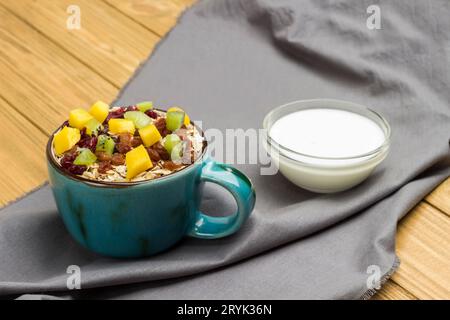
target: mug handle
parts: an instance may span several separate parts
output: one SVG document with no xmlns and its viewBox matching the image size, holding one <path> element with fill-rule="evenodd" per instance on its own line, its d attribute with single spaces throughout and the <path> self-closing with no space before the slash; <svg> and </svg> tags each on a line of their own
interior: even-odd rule
<svg viewBox="0 0 450 320">
<path fill-rule="evenodd" d="M 196 238 L 211 239 L 221 238 L 232 234 L 238 230 L 247 219 L 254 208 L 255 200 L 255 192 L 251 181 L 240 171 L 226 164 L 216 162 L 208 157 L 204 161 L 200 177 L 200 181 L 205 182 L 211 182 L 220 185 L 229 191 L 233 196 L 237 204 L 237 212 L 230 216 L 220 217 L 213 217 L 205 214 L 197 209 L 195 223 L 188 235 Z"/>
</svg>

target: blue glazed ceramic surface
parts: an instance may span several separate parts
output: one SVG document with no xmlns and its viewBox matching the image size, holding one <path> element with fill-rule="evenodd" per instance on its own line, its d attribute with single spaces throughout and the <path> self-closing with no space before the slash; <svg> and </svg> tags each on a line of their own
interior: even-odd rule
<svg viewBox="0 0 450 320">
<path fill-rule="evenodd" d="M 79 179 L 63 171 L 51 156 L 51 140 L 47 148 L 47 160 L 50 183 L 59 212 L 70 234 L 83 246 L 102 255 L 127 258 L 148 256 L 167 249 L 182 239 L 185 235 L 209 239 L 227 236 L 237 231 L 248 217 L 253 209 L 255 201 L 255 192 L 249 179 L 242 173 L 236 169 L 224 164 L 219 164 L 208 158 L 203 158 L 186 168 L 167 176 L 146 182 L 123 184 L 101 183 Z M 202 213 L 198 209 L 202 195 L 204 181 L 216 183 L 227 189 L 234 197 L 237 203 L 238 213 L 227 217 L 212 217 Z"/>
</svg>

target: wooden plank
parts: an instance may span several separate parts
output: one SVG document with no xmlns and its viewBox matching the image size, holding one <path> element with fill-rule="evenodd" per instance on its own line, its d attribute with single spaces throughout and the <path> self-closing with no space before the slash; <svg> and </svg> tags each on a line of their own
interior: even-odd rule
<svg viewBox="0 0 450 320">
<path fill-rule="evenodd" d="M 450 299 L 450 224 L 450 218 L 443 213 L 426 203 L 421 202 L 400 222 L 397 235 L 397 252 L 401 261 L 400 269 L 393 275 L 392 279 L 403 288 L 419 299 Z"/>
<path fill-rule="evenodd" d="M 159 37 L 109 5 L 101 1 L 81 0 L 74 1 L 70 0 L 42 0 L 38 1 L 28 0 L 9 0 L 0 2 L 2 5 L 63 48 L 117 87 L 122 87 L 141 61 L 145 59 L 159 40 Z M 74 4 L 79 6 L 81 14 L 81 30 L 67 30 L 66 23 L 69 16 L 67 12 L 68 6 Z"/>
<path fill-rule="evenodd" d="M 428 202 L 437 208 L 445 213 L 450 217 L 450 178 L 448 178 L 424 199 Z"/>
<path fill-rule="evenodd" d="M 2 162 L 8 164 L 0 169 L 3 178 L 0 183 L 0 204 L 4 204 L 43 183 L 47 176 L 44 151 L 48 136 L 62 121 L 66 119 L 68 110 L 77 106 L 87 107 L 95 99 L 111 100 L 117 92 L 116 88 L 58 46 L 48 40 L 38 32 L 0 6 L 0 76 L 3 80 L 0 84 L 1 109 L 2 108 L 0 132 L 2 139 L 0 146 L 0 158 Z"/>
<path fill-rule="evenodd" d="M 46 179 L 45 156 L 44 150 L 47 140 L 47 136 L 17 112 L 4 100 L 0 98 L 0 107 L 2 111 L 0 114 L 0 135 L 2 139 L 0 146 L 0 163 L 2 163 L 0 185 L 0 206 L 4 205 L 10 201 L 15 199 L 25 193 L 43 183 Z"/>
<path fill-rule="evenodd" d="M 171 28 L 175 24 L 178 17 L 182 11 L 197 1 L 195 0 L 133 0 L 129 1 L 117 0 L 104 0 L 109 4 L 124 13 L 143 26 L 150 30 L 151 30 L 161 37 L 165 35 Z"/>
<path fill-rule="evenodd" d="M 109 102 L 119 90 L 106 81 L 58 46 L 53 43 L 0 6 L 0 76 L 8 81 L 0 81 L 0 95 L 32 122 L 36 123 L 43 131 L 49 134 L 66 118 L 69 110 L 75 107 L 87 107 L 98 98 Z"/>
<path fill-rule="evenodd" d="M 391 280 L 388 280 L 378 292 L 370 299 L 375 300 L 417 300 L 417 298 L 409 292 Z"/>
</svg>

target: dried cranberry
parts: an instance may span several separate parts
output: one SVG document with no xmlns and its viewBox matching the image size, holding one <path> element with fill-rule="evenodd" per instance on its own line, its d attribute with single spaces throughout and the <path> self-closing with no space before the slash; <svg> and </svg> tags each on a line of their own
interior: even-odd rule
<svg viewBox="0 0 450 320">
<path fill-rule="evenodd" d="M 168 160 L 170 159 L 170 155 L 169 154 L 164 147 L 160 142 L 155 143 L 152 147 L 159 155 L 162 160 Z"/>
<path fill-rule="evenodd" d="M 113 165 L 123 165 L 125 162 L 125 157 L 124 155 L 119 153 L 114 153 L 116 154 L 113 154 L 111 161 Z"/>
<path fill-rule="evenodd" d="M 182 165 L 183 164 L 176 163 L 172 161 L 164 161 L 163 165 L 162 165 L 164 169 L 166 169 L 172 171 L 181 167 Z"/>
<path fill-rule="evenodd" d="M 166 123 L 165 119 L 161 117 L 162 118 L 159 118 L 155 121 L 154 122 L 155 127 L 159 130 L 157 131 L 161 131 L 166 127 Z"/>
<path fill-rule="evenodd" d="M 110 119 L 123 118 L 124 113 L 127 111 L 127 108 L 121 107 L 113 111 L 110 111 L 110 112 L 104 122 L 104 123 L 108 123 L 108 122 Z"/>
<path fill-rule="evenodd" d="M 73 149 L 72 149 L 64 155 L 60 162 L 62 168 L 69 172 L 73 174 L 81 175 L 85 171 L 86 171 L 87 167 L 83 165 L 77 165 L 73 164 L 74 161 L 77 156 L 77 152 L 72 152 Z"/>
<path fill-rule="evenodd" d="M 112 156 L 109 154 L 105 152 L 101 151 L 98 151 L 94 154 L 96 155 L 98 160 L 101 161 L 110 161 Z"/>
<path fill-rule="evenodd" d="M 148 148 L 146 149 L 148 154 L 149 154 L 150 159 L 154 162 L 157 162 L 162 159 L 161 158 L 159 154 L 155 149 L 152 148 Z"/>
<path fill-rule="evenodd" d="M 123 115 L 127 110 L 128 109 L 124 107 L 120 107 L 110 113 L 115 116 L 123 116 Z"/>
<path fill-rule="evenodd" d="M 164 137 L 165 137 L 171 133 L 171 131 L 169 129 L 165 128 L 161 134 L 163 138 Z"/>
<path fill-rule="evenodd" d="M 129 133 L 120 133 L 119 136 L 119 142 L 125 144 L 130 144 L 131 146 L 131 140 L 132 142 L 133 136 Z"/>
<path fill-rule="evenodd" d="M 161 135 L 163 137 L 168 136 L 166 135 L 170 134 L 170 129 L 169 131 L 166 127 L 166 119 L 161 117 L 154 121 L 154 124 L 156 128 L 157 128 Z"/>
<path fill-rule="evenodd" d="M 120 153 L 124 154 L 132 150 L 132 139 L 134 139 L 132 135 L 129 133 L 121 133 L 120 135 L 119 133 L 118 143 L 116 143 L 115 149 Z"/>
<path fill-rule="evenodd" d="M 111 162 L 112 161 L 101 161 L 103 162 L 99 162 L 99 165 L 98 172 L 103 174 L 107 172 L 108 170 L 112 169 Z"/>
<path fill-rule="evenodd" d="M 93 153 L 95 153 L 97 142 L 98 144 L 98 137 L 96 136 L 92 136 L 91 139 L 91 143 L 90 141 L 91 146 L 93 143 L 93 146 L 91 147 L 90 148 Z"/>
<path fill-rule="evenodd" d="M 141 138 L 139 137 L 141 136 L 134 136 L 131 141 L 132 148 L 137 147 L 143 143 Z"/>
<path fill-rule="evenodd" d="M 158 117 L 157 113 L 153 110 L 147 110 L 145 113 L 145 114 L 154 119 L 156 119 Z"/>
<path fill-rule="evenodd" d="M 119 144 L 116 144 L 115 148 L 118 152 L 122 154 L 126 154 L 128 152 L 132 150 L 132 146 L 130 145 L 125 144 L 121 143 L 117 143 Z"/>
<path fill-rule="evenodd" d="M 95 153 L 95 151 L 97 143 L 98 140 L 96 136 L 86 136 L 86 137 L 81 139 L 77 144 L 80 148 L 87 148 L 91 150 L 91 151 Z"/>
<path fill-rule="evenodd" d="M 86 132 L 86 128 L 84 128 L 80 130 L 80 139 L 84 139 L 90 137 Z"/>
<path fill-rule="evenodd" d="M 126 111 L 137 111 L 138 110 L 137 106 L 128 106 L 126 109 Z"/>
<path fill-rule="evenodd" d="M 67 168 L 67 169 L 70 173 L 80 175 L 84 173 L 86 171 L 87 167 L 84 165 L 76 165 L 72 164 L 72 165 Z"/>
<path fill-rule="evenodd" d="M 60 162 L 61 165 L 64 169 L 68 169 L 73 163 L 77 155 L 75 154 L 77 153 L 66 153 L 62 158 Z"/>
</svg>

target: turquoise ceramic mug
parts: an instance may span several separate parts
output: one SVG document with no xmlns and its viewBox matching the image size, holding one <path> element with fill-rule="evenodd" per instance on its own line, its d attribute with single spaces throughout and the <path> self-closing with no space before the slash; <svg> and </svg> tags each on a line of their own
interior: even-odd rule
<svg viewBox="0 0 450 320">
<path fill-rule="evenodd" d="M 52 155 L 52 135 L 47 146 L 47 160 L 50 183 L 58 210 L 70 234 L 83 246 L 102 255 L 124 258 L 141 257 L 149 256 L 167 249 L 175 244 L 185 236 L 208 239 L 221 238 L 232 234 L 238 230 L 250 215 L 255 203 L 255 191 L 249 179 L 242 173 L 233 167 L 216 162 L 205 155 L 207 146 L 205 141 L 202 156 L 194 163 L 179 171 L 163 177 L 148 181 L 115 183 L 109 182 L 97 182 L 79 177 L 66 172 L 56 163 Z M 228 190 L 237 202 L 237 212 L 231 216 L 221 217 L 213 217 L 203 213 L 199 209 L 203 186 L 206 181 L 218 184 Z"/>
</svg>

